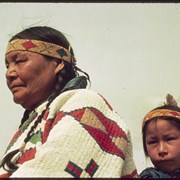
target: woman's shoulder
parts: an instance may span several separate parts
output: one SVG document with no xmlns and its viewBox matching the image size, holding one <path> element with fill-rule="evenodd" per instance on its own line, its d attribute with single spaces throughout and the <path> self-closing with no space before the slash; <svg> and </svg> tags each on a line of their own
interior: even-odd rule
<svg viewBox="0 0 180 180">
<path fill-rule="evenodd" d="M 101 106 L 109 108 L 111 111 L 112 109 L 112 108 L 105 98 L 100 94 L 92 90 L 88 89 L 77 89 L 75 90 L 69 90 L 61 94 L 54 100 L 50 106 L 51 107 L 56 107 L 59 109 L 63 108 L 63 110 L 68 110 L 76 109 L 84 107 L 96 107 L 94 108 L 103 107 Z"/>
<path fill-rule="evenodd" d="M 97 117 L 101 117 L 101 119 L 107 119 L 108 122 L 118 124 L 127 134 L 128 130 L 126 123 L 114 109 L 106 99 L 100 94 L 92 90 L 86 89 L 78 89 L 76 90 L 69 90 L 65 92 L 58 96 L 50 106 L 49 111 L 52 115 L 57 114 L 61 112 L 68 114 L 72 114 L 72 112 L 76 114 L 80 114 L 84 113 L 88 116 L 92 115 Z"/>
<path fill-rule="evenodd" d="M 75 89 L 73 90 L 69 90 L 61 94 L 60 93 L 60 97 L 62 95 L 74 94 L 74 95 L 78 94 L 82 96 L 90 95 L 94 96 L 92 95 L 97 96 L 99 96 L 101 94 L 93 90 L 89 89 Z"/>
<path fill-rule="evenodd" d="M 63 102 L 61 101 L 72 102 L 70 103 L 74 102 L 78 102 L 80 103 L 82 102 L 87 103 L 91 103 L 96 102 L 96 103 L 100 101 L 104 101 L 107 102 L 103 96 L 99 93 L 98 93 L 95 91 L 88 89 L 76 89 L 74 90 L 69 90 L 59 95 L 54 101 L 54 103 Z"/>
</svg>

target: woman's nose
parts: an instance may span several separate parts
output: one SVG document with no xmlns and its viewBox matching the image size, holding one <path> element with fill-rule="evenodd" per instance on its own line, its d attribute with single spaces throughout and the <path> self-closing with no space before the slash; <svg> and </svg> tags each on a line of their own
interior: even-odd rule
<svg viewBox="0 0 180 180">
<path fill-rule="evenodd" d="M 17 73 L 15 69 L 15 66 L 12 64 L 11 66 L 10 64 L 6 72 L 6 78 L 9 80 L 14 78 L 17 77 Z"/>
<path fill-rule="evenodd" d="M 160 142 L 158 148 L 158 155 L 163 158 L 168 154 L 168 152 L 166 146 L 164 142 Z"/>
</svg>

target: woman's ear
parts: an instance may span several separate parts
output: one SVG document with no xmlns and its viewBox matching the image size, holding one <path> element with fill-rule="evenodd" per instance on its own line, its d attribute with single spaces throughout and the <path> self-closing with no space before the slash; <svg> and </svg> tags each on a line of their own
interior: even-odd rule
<svg viewBox="0 0 180 180">
<path fill-rule="evenodd" d="M 58 74 L 64 67 L 64 62 L 62 61 L 61 63 L 57 63 L 57 65 L 55 69 L 55 74 Z"/>
</svg>

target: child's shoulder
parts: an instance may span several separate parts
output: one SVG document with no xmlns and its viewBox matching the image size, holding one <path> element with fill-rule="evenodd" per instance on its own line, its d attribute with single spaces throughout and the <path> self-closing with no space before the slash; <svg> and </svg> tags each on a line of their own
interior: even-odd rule
<svg viewBox="0 0 180 180">
<path fill-rule="evenodd" d="M 145 169 L 141 172 L 139 176 L 141 177 L 139 178 L 145 178 L 143 179 L 150 178 L 169 178 L 171 177 L 167 174 L 156 168 L 152 167 L 149 167 Z"/>
</svg>

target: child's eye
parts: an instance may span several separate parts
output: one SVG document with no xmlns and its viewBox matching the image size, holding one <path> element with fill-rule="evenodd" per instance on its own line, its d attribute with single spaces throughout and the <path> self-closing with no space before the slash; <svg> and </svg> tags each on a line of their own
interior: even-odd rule
<svg viewBox="0 0 180 180">
<path fill-rule="evenodd" d="M 155 140 L 150 140 L 152 141 L 147 141 L 147 144 L 151 145 L 149 144 L 154 144 L 159 143 Z"/>
<path fill-rule="evenodd" d="M 176 137 L 170 137 L 166 138 L 166 141 L 171 141 L 176 139 Z"/>
</svg>

